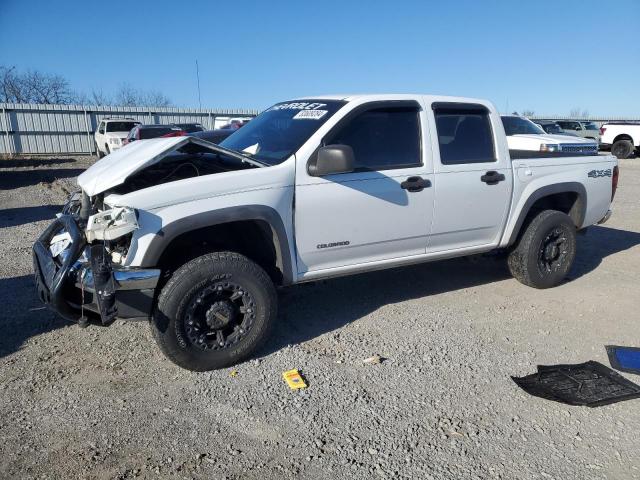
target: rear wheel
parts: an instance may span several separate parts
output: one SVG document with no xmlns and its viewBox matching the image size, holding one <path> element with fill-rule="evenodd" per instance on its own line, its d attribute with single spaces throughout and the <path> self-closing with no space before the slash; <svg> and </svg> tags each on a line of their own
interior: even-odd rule
<svg viewBox="0 0 640 480">
<path fill-rule="evenodd" d="M 508 264 L 510 272 L 517 280 L 526 285 L 536 288 L 548 288 L 556 286 L 562 282 L 568 273 L 574 261 L 576 252 L 576 229 L 570 217 L 562 212 L 551 210 L 545 210 L 536 215 L 527 227 L 508 257 Z"/>
<path fill-rule="evenodd" d="M 621 159 L 625 159 L 629 157 L 632 153 L 634 149 L 634 146 L 632 142 L 628 140 L 618 140 L 612 145 L 611 150 L 611 154 Z"/>
<path fill-rule="evenodd" d="M 262 268 L 244 256 L 229 252 L 219 252 L 205 255 L 190 261 L 177 270 L 161 291 L 151 324 L 154 337 L 164 354 L 174 363 L 189 370 L 204 371 L 222 368 L 238 363 L 253 353 L 269 335 L 276 318 L 277 296 L 273 283 Z"/>
</svg>

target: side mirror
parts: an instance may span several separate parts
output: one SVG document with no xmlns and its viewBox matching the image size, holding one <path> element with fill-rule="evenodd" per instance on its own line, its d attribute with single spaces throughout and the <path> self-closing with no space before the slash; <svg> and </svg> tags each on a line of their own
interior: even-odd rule
<svg viewBox="0 0 640 480">
<path fill-rule="evenodd" d="M 349 145 L 329 145 L 322 147 L 318 150 L 315 163 L 310 162 L 308 165 L 308 173 L 312 176 L 322 176 L 332 174 L 348 173 L 354 171 L 355 158 L 353 150 Z"/>
</svg>

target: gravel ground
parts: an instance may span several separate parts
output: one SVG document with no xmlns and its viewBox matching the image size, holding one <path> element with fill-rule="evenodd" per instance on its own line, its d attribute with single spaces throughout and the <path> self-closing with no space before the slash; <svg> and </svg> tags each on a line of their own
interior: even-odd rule
<svg viewBox="0 0 640 480">
<path fill-rule="evenodd" d="M 1 161 L 0 167 L 0 478 L 200 478 L 204 479 L 375 478 L 640 479 L 640 399 L 594 409 L 567 406 L 524 394 L 509 378 L 534 372 L 537 364 L 573 363 L 592 359 L 607 364 L 604 344 L 640 345 L 638 324 L 640 265 L 640 160 L 621 161 L 621 181 L 610 222 L 579 237 L 579 256 L 567 284 L 540 292 L 511 280 L 502 262 L 485 258 L 455 260 L 368 274 L 293 288 L 280 292 L 281 312 L 276 334 L 259 356 L 232 369 L 200 374 L 183 371 L 163 358 L 153 342 L 147 323 L 119 322 L 109 328 L 78 329 L 43 309 L 36 297 L 31 276 L 30 245 L 60 207 L 74 179 L 91 161 L 80 159 Z M 307 390 L 289 391 L 282 379 L 282 371 L 298 367 L 310 383 Z M 388 359 L 377 366 L 361 362 L 375 353 Z"/>
</svg>

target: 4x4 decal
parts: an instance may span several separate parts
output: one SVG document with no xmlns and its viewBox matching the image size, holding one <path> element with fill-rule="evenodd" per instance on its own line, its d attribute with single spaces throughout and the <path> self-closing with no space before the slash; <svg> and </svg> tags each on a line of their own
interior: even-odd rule
<svg viewBox="0 0 640 480">
<path fill-rule="evenodd" d="M 612 175 L 612 171 L 611 169 L 608 169 L 604 170 L 592 170 L 588 172 L 588 177 L 592 178 L 607 177 L 611 177 Z"/>
</svg>

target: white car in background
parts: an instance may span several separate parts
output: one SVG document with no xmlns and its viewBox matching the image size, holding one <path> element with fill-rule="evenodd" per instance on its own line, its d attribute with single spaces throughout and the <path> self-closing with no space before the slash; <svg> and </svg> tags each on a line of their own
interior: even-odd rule
<svg viewBox="0 0 640 480">
<path fill-rule="evenodd" d="M 124 146 L 124 142 L 130 130 L 141 123 L 130 118 L 107 118 L 100 121 L 98 128 L 94 135 L 96 151 L 100 159 L 115 150 Z"/>
<path fill-rule="evenodd" d="M 547 134 L 544 130 L 529 119 L 514 115 L 509 116 L 501 116 L 502 122 L 506 133 L 509 150 L 517 150 L 551 152 L 586 153 L 593 153 L 598 151 L 598 145 L 595 141 L 572 136 L 552 134 Z"/>
</svg>

